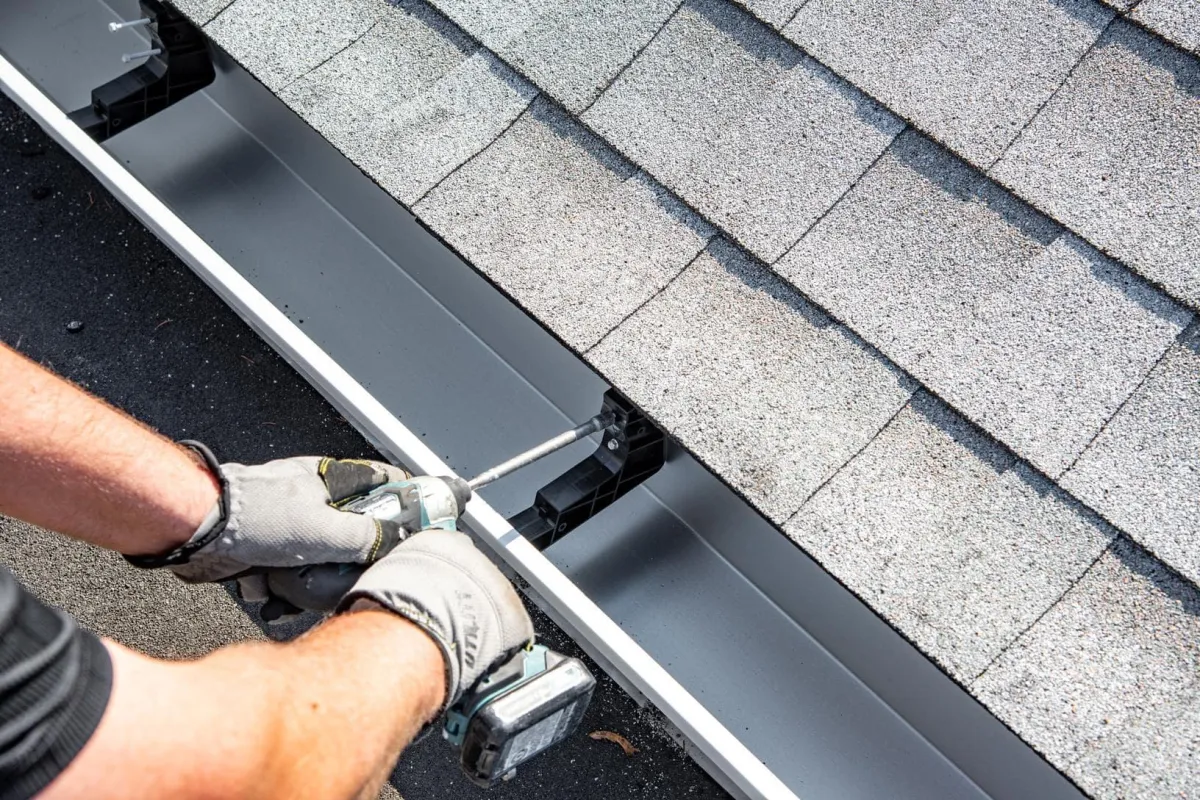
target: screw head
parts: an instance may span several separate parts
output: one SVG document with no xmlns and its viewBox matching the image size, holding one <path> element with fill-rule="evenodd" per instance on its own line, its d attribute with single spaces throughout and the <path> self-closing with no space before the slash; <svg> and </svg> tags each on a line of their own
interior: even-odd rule
<svg viewBox="0 0 1200 800">
<path fill-rule="evenodd" d="M 620 445 L 616 439 L 612 439 L 608 442 L 607 446 L 610 451 L 614 451 L 618 449 Z"/>
<path fill-rule="evenodd" d="M 66 329 L 68 332 L 75 333 L 81 331 L 84 327 L 84 323 L 79 320 L 71 320 L 66 325 Z"/>
</svg>

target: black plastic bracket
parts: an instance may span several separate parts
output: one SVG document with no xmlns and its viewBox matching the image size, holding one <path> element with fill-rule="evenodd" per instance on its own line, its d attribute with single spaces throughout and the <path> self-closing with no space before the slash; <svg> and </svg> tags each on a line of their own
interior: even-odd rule
<svg viewBox="0 0 1200 800">
<path fill-rule="evenodd" d="M 541 489 L 537 494 L 533 505 L 510 519 L 510 524 L 537 547 L 543 549 L 572 531 L 658 471 L 665 462 L 666 440 L 665 435 L 625 398 L 612 389 L 604 394 L 602 411 L 614 414 L 614 423 L 605 429 L 601 444 L 592 455 Z"/>
<path fill-rule="evenodd" d="M 160 51 L 132 70 L 93 90 L 91 105 L 69 113 L 69 117 L 95 140 L 103 141 L 179 101 L 185 97 L 211 84 L 215 77 L 215 70 L 204 34 L 185 17 L 174 9 L 158 0 L 139 0 L 142 16 L 151 19 L 148 28 L 152 41 L 152 48 Z"/>
</svg>

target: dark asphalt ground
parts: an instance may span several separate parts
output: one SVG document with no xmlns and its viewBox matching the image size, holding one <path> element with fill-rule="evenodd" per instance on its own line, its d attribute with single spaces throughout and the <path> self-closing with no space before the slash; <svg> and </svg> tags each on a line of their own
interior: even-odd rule
<svg viewBox="0 0 1200 800">
<path fill-rule="evenodd" d="M 224 460 L 250 463 L 301 454 L 373 457 L 375 452 L 338 414 L 177 259 L 8 99 L 0 97 L 0 340 L 173 437 L 204 440 Z M 134 570 L 114 555 L 0 517 L 0 557 L 38 596 L 71 612 L 94 631 L 161 657 L 195 656 L 232 641 L 265 635 L 250 614 L 221 586 L 187 587 L 168 575 Z M 721 798 L 727 795 L 656 728 L 654 712 L 642 711 L 594 666 L 601 685 L 581 729 L 567 742 L 518 771 L 516 779 L 486 793 L 470 784 L 458 771 L 449 746 L 434 736 L 403 756 L 391 781 L 407 800 L 427 798 Z M 579 651 L 544 616 L 535 619 L 542 640 L 572 655 Z M 627 758 L 615 744 L 586 737 L 592 730 L 618 731 L 640 750 Z M 78 332 L 67 331 L 72 320 L 84 323 Z"/>
</svg>

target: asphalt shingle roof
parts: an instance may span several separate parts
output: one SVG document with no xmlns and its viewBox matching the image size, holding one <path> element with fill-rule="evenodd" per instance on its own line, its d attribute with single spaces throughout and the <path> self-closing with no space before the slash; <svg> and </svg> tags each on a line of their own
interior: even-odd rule
<svg viewBox="0 0 1200 800">
<path fill-rule="evenodd" d="M 992 170 L 992 175 L 1047 212 L 1194 307 L 1200 306 L 1200 275 L 1196 255 L 1200 250 L 1200 61 L 1122 20 L 1116 21 Z"/>
<path fill-rule="evenodd" d="M 1181 331 L 1191 315 L 1163 296 L 921 135 L 907 131 L 775 268 L 804 292 L 862 334 L 913 375 L 1051 476 L 1058 476 L 1073 461 Z"/>
<path fill-rule="evenodd" d="M 1158 562 L 1119 540 L 1039 622 L 1023 634 L 972 687 L 978 696 L 1027 739 L 1036 742 L 1053 763 L 1066 764 L 1094 796 L 1132 800 L 1194 797 L 1200 768 L 1200 680 L 1200 601 L 1193 587 L 1179 581 Z"/>
<path fill-rule="evenodd" d="M 990 165 L 1061 83 L 1067 73 L 1100 34 L 1114 12 L 1089 0 L 994 0 L 966 3 L 897 3 L 892 0 L 812 0 L 804 5 L 784 33 L 818 58 L 978 165 Z"/>
<path fill-rule="evenodd" d="M 754 500 L 773 522 L 782 523 L 854 453 L 864 447 L 903 405 L 914 390 L 912 382 L 801 297 L 775 275 L 720 239 L 673 282 L 587 354 L 594 364 L 635 401 L 669 429 L 681 431 L 681 441 Z"/>
<path fill-rule="evenodd" d="M 846 464 L 786 525 L 785 531 L 964 682 L 974 678 L 1083 574 L 1115 536 L 1116 532 L 1079 510 L 1077 502 L 992 442 L 940 402 L 920 393 L 862 452 Z"/>
<path fill-rule="evenodd" d="M 1176 797 L 1200 784 L 1197 649 L 1200 606 L 1200 333 L 1200 59 L 1183 48 L 1195 47 L 1194 1 L 1099 4 L 1090 0 L 953 1 L 910 8 L 869 0 L 693 0 L 644 4 L 436 0 L 235 1 L 222 11 L 209 0 L 183 0 L 212 36 L 375 179 L 606 376 L 1080 786 L 1095 797 Z"/>
<path fill-rule="evenodd" d="M 595 130 L 764 260 L 774 261 L 818 219 L 887 146 L 903 123 L 742 11 L 721 0 L 688 0 L 649 46 L 582 118 Z"/>
<path fill-rule="evenodd" d="M 225 46 L 235 57 L 267 87 L 277 92 L 353 43 L 369 31 L 387 9 L 382 3 L 357 0 L 326 0 L 316 3 L 305 0 L 237 0 L 219 12 L 206 26 L 206 32 Z M 181 10 L 188 12 L 188 3 L 182 3 Z M 204 1 L 201 6 L 207 8 L 210 4 Z"/>
<path fill-rule="evenodd" d="M 587 349 L 674 278 L 703 249 L 712 232 L 709 226 L 635 167 L 548 102 L 539 99 L 527 114 L 476 158 L 449 177 L 415 207 L 416 213 L 508 292 L 577 349 Z"/>
<path fill-rule="evenodd" d="M 403 202 L 411 204 L 447 176 L 456 167 L 490 143 L 528 107 L 537 90 L 489 52 L 483 50 L 427 8 L 407 4 L 407 14 L 386 14 L 358 39 L 280 91 L 279 95 L 381 186 Z"/>
<path fill-rule="evenodd" d="M 1200 4 L 1192 0 L 1142 0 L 1133 10 L 1130 17 L 1171 41 L 1195 53 L 1200 53 Z"/>
<path fill-rule="evenodd" d="M 1200 517 L 1200 402 L 1200 325 L 1196 325 L 1185 339 L 1173 345 L 1141 385 L 1062 479 L 1063 486 L 1174 566 L 1192 581 L 1200 585 L 1200 555 L 1195 528 Z"/>
<path fill-rule="evenodd" d="M 615 0 L 534 0 L 500 0 L 490 3 L 480 3 L 469 0 L 451 0 L 438 6 L 451 19 L 468 29 L 486 46 L 514 65 L 572 112 L 578 113 L 588 106 L 662 26 L 678 5 L 678 0 L 642 0 L 632 3 Z"/>
</svg>

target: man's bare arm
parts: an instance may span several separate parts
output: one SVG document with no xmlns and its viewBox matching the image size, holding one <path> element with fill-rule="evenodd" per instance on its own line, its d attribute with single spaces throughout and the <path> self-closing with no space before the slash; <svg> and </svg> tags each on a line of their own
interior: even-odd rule
<svg viewBox="0 0 1200 800">
<path fill-rule="evenodd" d="M 220 491 L 213 475 L 187 451 L 0 343 L 0 512 L 129 555 L 167 552 L 189 539 L 214 505 Z"/>
<path fill-rule="evenodd" d="M 167 797 L 189 800 L 204 798 L 374 798 L 402 749 L 444 703 L 446 671 L 441 650 L 425 632 L 402 617 L 376 607 L 335 617 L 307 635 L 289 644 L 249 643 L 225 648 L 194 662 L 160 662 L 107 641 L 114 668 L 113 692 L 101 723 L 87 745 L 41 796 L 48 798 L 92 798 Z"/>
</svg>

